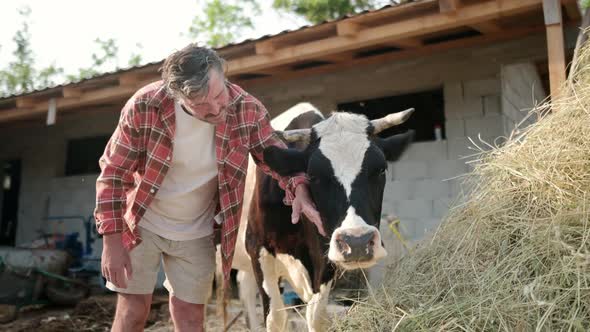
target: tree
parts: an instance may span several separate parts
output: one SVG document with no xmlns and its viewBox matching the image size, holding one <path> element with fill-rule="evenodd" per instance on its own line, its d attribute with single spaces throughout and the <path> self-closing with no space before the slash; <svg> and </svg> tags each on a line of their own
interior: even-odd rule
<svg viewBox="0 0 590 332">
<path fill-rule="evenodd" d="M 137 50 L 133 52 L 132 53 L 128 61 L 128 66 L 133 67 L 133 66 L 137 66 L 141 64 L 142 60 L 141 50 L 143 49 L 143 45 L 140 43 L 136 43 L 136 48 Z"/>
<path fill-rule="evenodd" d="M 7 68 L 0 71 L 0 95 L 6 95 L 23 93 L 55 84 L 54 79 L 60 77 L 63 72 L 62 68 L 58 67 L 54 64 L 40 70 L 35 69 L 35 60 L 30 41 L 31 37 L 29 30 L 29 19 L 31 12 L 30 7 L 25 7 L 18 10 L 19 14 L 23 20 L 21 28 L 16 33 L 12 40 L 16 43 L 16 48 L 13 53 L 15 59 L 8 64 Z"/>
<path fill-rule="evenodd" d="M 372 0 L 274 0 L 273 5 L 274 9 L 282 10 L 300 15 L 304 17 L 309 21 L 314 24 L 320 23 L 324 21 L 336 19 L 346 15 L 355 13 L 359 11 L 371 9 L 375 8 L 380 1 Z"/>
<path fill-rule="evenodd" d="M 226 0 L 207 0 L 204 5 L 204 17 L 199 16 L 195 17 L 189 29 L 189 34 L 192 38 L 203 41 L 212 47 L 218 47 L 232 42 L 242 34 L 245 30 L 253 28 L 253 22 L 250 17 L 260 14 L 260 8 L 255 0 L 230 1 Z"/>
<path fill-rule="evenodd" d="M 71 81 L 75 81 L 92 77 L 104 72 L 118 68 L 118 54 L 119 48 L 115 40 L 111 38 L 104 40 L 97 38 L 94 41 L 99 50 L 91 55 L 92 63 L 89 67 L 79 69 L 78 74 L 72 75 L 67 75 L 67 79 Z"/>
</svg>

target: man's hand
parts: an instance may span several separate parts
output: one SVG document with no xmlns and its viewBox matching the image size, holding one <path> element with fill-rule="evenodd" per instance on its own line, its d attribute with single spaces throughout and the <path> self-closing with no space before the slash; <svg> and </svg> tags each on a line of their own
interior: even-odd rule
<svg viewBox="0 0 590 332">
<path fill-rule="evenodd" d="M 308 186 L 305 184 L 301 184 L 296 187 L 295 193 L 295 197 L 292 204 L 292 223 L 295 224 L 299 222 L 300 216 L 302 211 L 308 219 L 317 227 L 318 231 L 322 236 L 326 236 L 320 216 L 310 196 Z"/>
<path fill-rule="evenodd" d="M 103 236 L 103 247 L 101 263 L 102 274 L 106 279 L 119 288 L 127 288 L 127 282 L 132 276 L 132 269 L 129 255 L 127 251 L 123 246 L 122 242 L 121 233 L 116 233 Z"/>
</svg>

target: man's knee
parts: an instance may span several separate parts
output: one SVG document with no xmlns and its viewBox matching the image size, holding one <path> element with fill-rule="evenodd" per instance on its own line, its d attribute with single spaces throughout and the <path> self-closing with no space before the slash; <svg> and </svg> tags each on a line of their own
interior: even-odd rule
<svg viewBox="0 0 590 332">
<path fill-rule="evenodd" d="M 202 322 L 204 313 L 204 304 L 195 304 L 186 302 L 179 299 L 174 296 L 171 296 L 171 304 L 170 308 L 172 316 L 184 320 L 189 321 Z"/>
<path fill-rule="evenodd" d="M 129 324 L 136 325 L 143 325 L 145 322 L 149 314 L 151 306 L 151 295 L 123 294 L 120 293 L 118 296 L 117 311 L 116 315 L 122 319 Z"/>
</svg>

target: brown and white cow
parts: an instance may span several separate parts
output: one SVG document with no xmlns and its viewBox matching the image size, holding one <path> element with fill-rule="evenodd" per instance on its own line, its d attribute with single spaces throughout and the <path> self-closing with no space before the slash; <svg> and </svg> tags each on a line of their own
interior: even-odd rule
<svg viewBox="0 0 590 332">
<path fill-rule="evenodd" d="M 348 113 L 335 113 L 325 120 L 319 116 L 320 112 L 309 104 L 305 104 L 310 112 L 300 115 L 282 134 L 286 141 L 292 142 L 287 150 L 274 147 L 264 150 L 264 158 L 267 165 L 280 174 L 287 175 L 303 172 L 309 177 L 311 194 L 320 214 L 327 237 L 320 236 L 314 225 L 304 218 L 297 224 L 291 224 L 291 208 L 282 203 L 284 193 L 274 179 L 258 170 L 252 196 L 244 242 L 262 299 L 266 328 L 270 331 L 286 331 L 287 316 L 279 289 L 279 279 L 285 278 L 303 301 L 307 303 L 306 316 L 309 331 L 323 331 L 327 322 L 326 307 L 331 286 L 337 269 L 354 269 L 371 267 L 380 259 L 387 255 L 382 243 L 379 228 L 387 162 L 397 160 L 412 140 L 413 131 L 383 139 L 376 136 L 380 131 L 403 122 L 410 116 L 412 110 L 391 114 L 384 118 L 370 121 L 365 116 Z M 295 125 L 303 116 L 307 122 L 307 128 Z"/>
</svg>

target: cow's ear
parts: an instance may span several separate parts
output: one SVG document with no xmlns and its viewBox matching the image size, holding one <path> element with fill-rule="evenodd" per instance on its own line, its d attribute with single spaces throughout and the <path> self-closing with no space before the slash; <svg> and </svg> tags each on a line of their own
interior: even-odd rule
<svg viewBox="0 0 590 332">
<path fill-rule="evenodd" d="M 274 171 L 283 176 L 286 176 L 301 172 L 305 172 L 307 168 L 307 162 L 308 158 L 305 152 L 290 148 L 285 149 L 274 146 L 271 146 L 263 150 L 263 155 L 265 163 Z"/>
<path fill-rule="evenodd" d="M 407 132 L 389 137 L 385 139 L 382 139 L 378 137 L 375 138 L 375 142 L 379 148 L 383 151 L 387 160 L 390 161 L 394 161 L 398 160 L 409 145 L 413 141 L 414 135 L 414 130 L 408 130 Z"/>
</svg>

